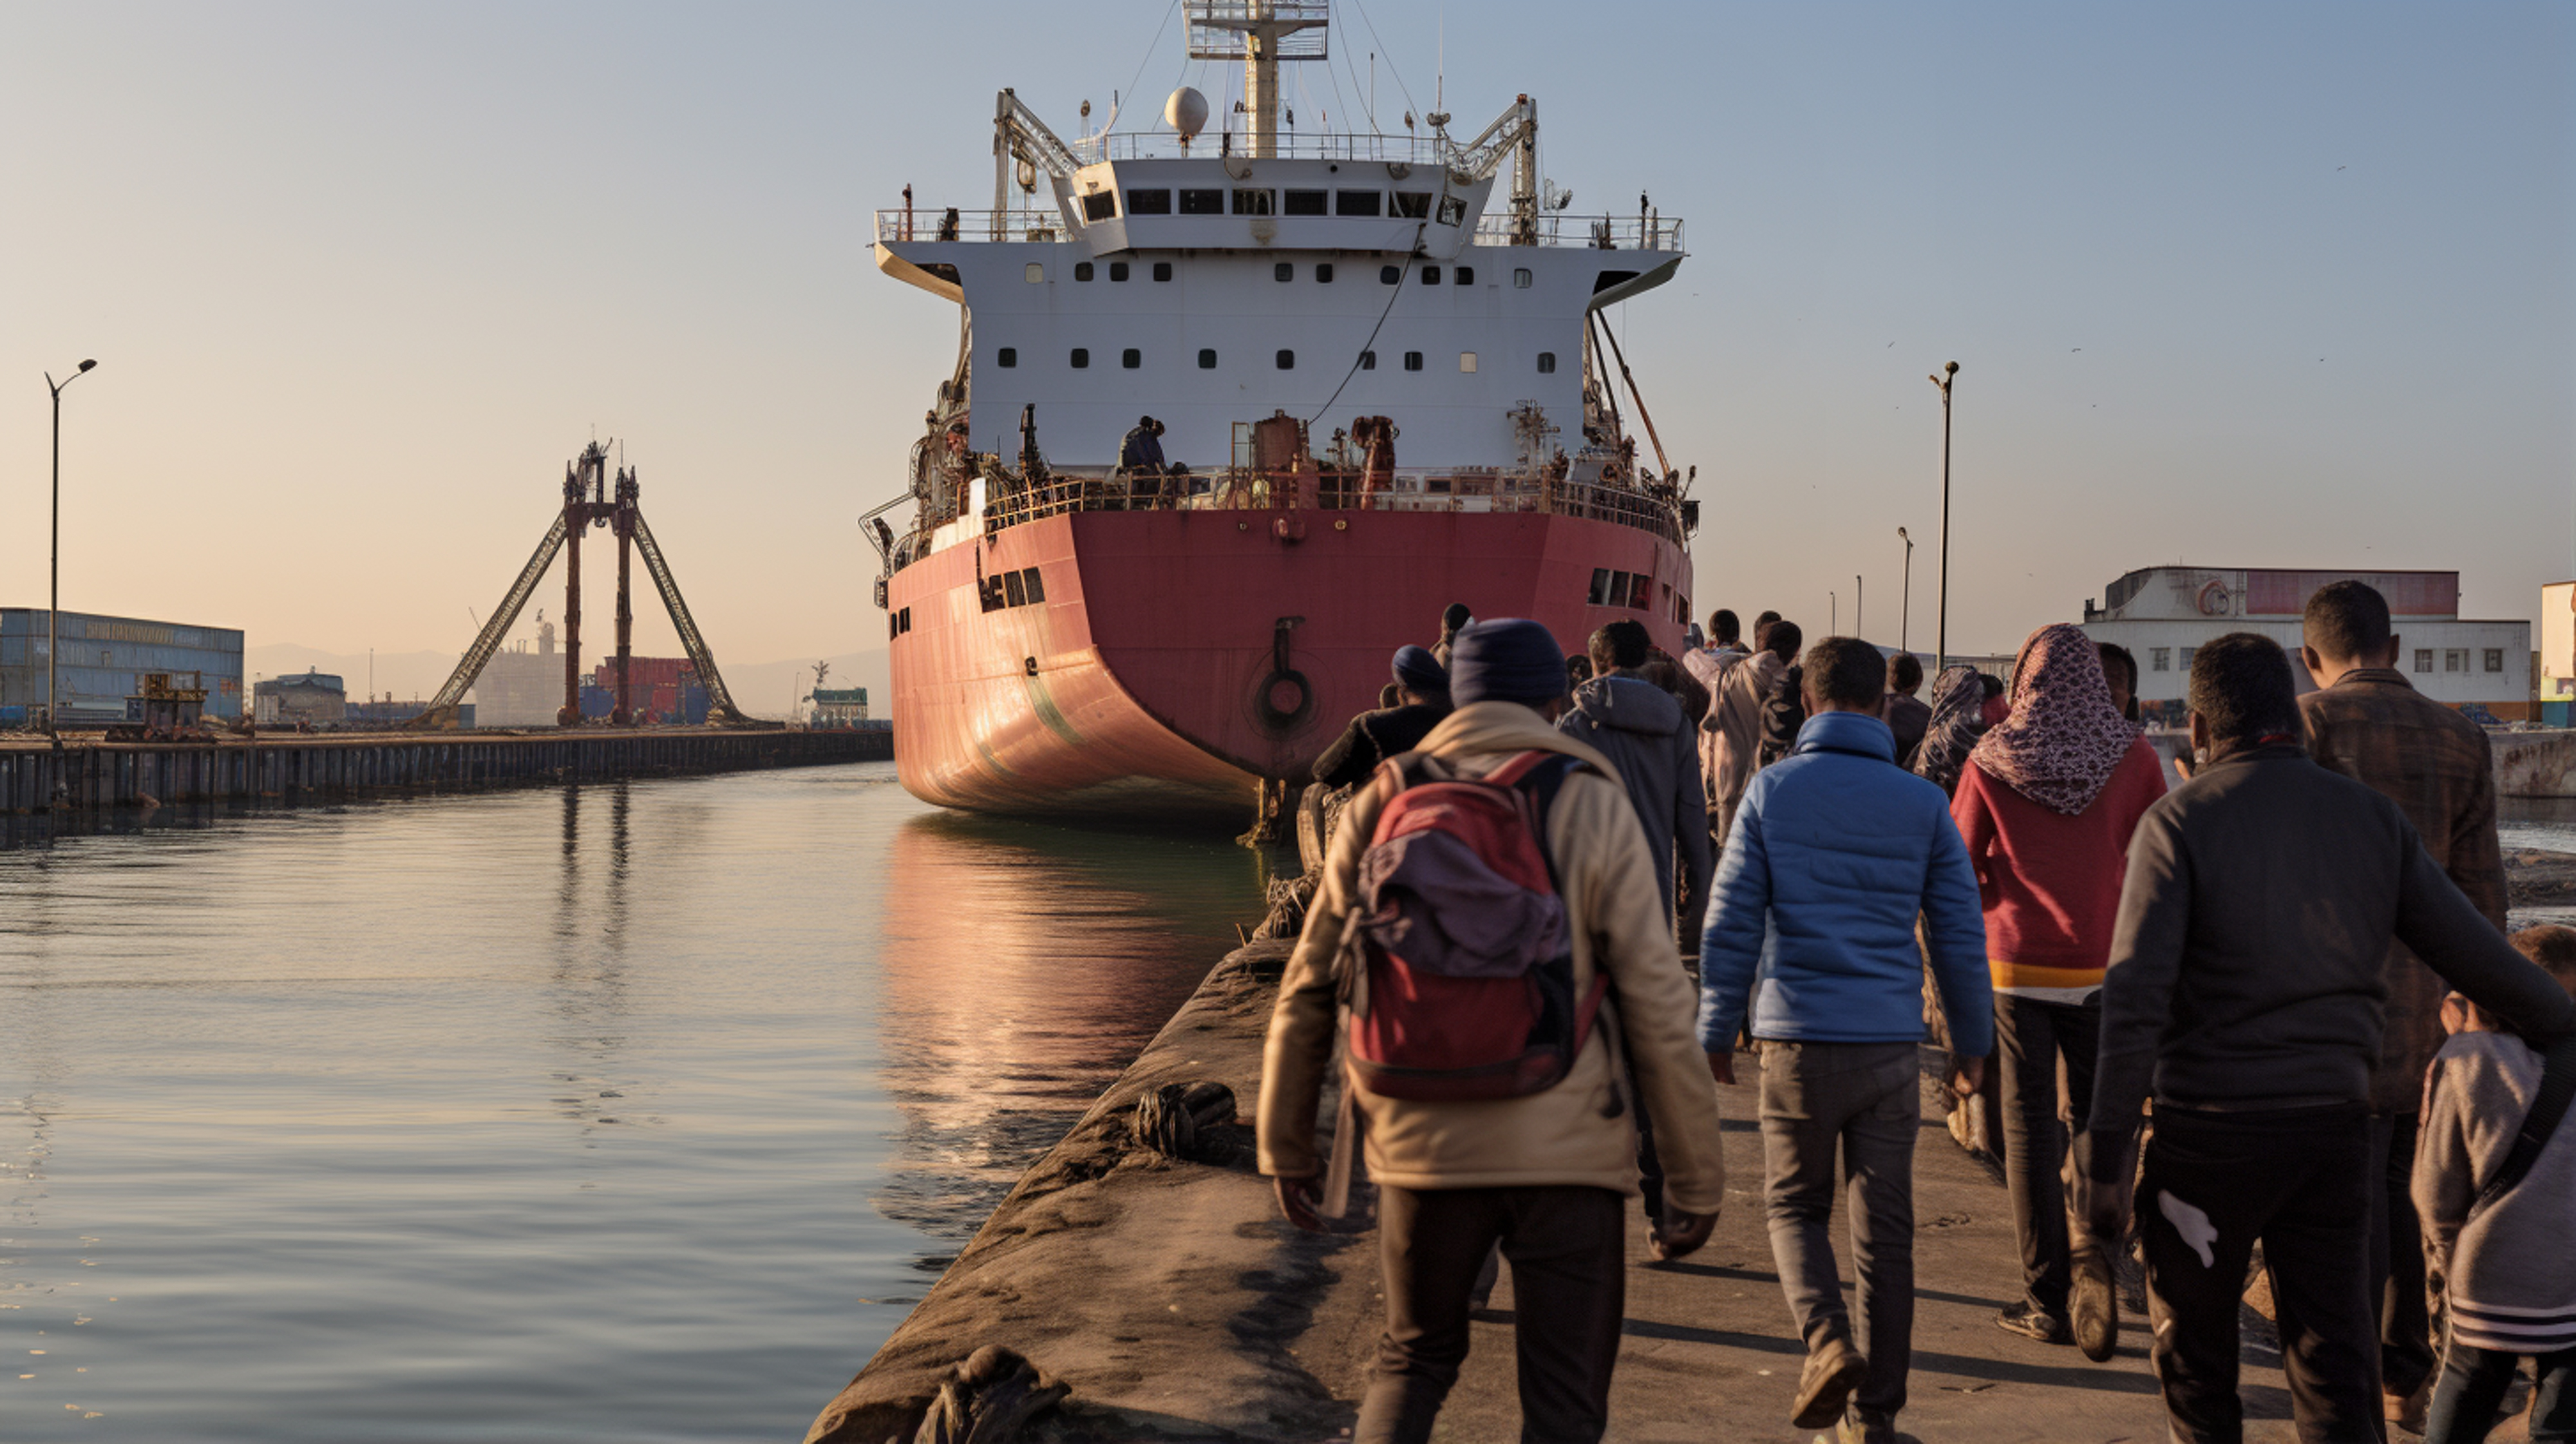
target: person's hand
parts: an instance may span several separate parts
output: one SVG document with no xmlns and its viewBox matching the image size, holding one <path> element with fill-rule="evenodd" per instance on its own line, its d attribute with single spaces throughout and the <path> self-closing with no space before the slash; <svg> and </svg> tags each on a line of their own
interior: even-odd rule
<svg viewBox="0 0 2576 1444">
<path fill-rule="evenodd" d="M 1696 1214 L 1667 1206 L 1663 1217 L 1650 1235 L 1649 1246 L 1651 1255 L 1659 1261 L 1676 1260 L 1697 1251 L 1708 1241 L 1718 1220 L 1717 1213 Z"/>
<path fill-rule="evenodd" d="M 1983 1086 L 1986 1059 L 1979 1057 L 1954 1057 L 1949 1068 L 1948 1086 L 1955 1095 L 1963 1099 L 1975 1096 Z"/>
<path fill-rule="evenodd" d="M 1732 1051 L 1711 1051 L 1706 1054 L 1711 1074 L 1716 1083 L 1732 1086 L 1736 1083 Z"/>
<path fill-rule="evenodd" d="M 1321 1233 L 1330 1231 L 1318 1211 L 1321 1204 L 1319 1174 L 1295 1177 L 1281 1176 L 1274 1178 L 1275 1190 L 1282 1213 L 1292 1225 L 1304 1231 Z"/>
</svg>

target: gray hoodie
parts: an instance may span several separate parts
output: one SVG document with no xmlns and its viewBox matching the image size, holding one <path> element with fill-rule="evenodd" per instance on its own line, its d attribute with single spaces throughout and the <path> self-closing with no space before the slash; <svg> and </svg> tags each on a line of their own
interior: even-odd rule
<svg viewBox="0 0 2576 1444">
<path fill-rule="evenodd" d="M 1574 692 L 1573 705 L 1558 722 L 1559 730 L 1595 748 L 1612 761 L 1639 815 L 1668 915 L 1674 911 L 1676 842 L 1686 882 L 1680 920 L 1683 938 L 1697 939 L 1704 919 L 1712 864 L 1708 820 L 1695 743 L 1695 729 L 1680 702 L 1658 686 L 1637 677 L 1616 673 L 1588 681 Z"/>
<path fill-rule="evenodd" d="M 2537 1093 L 2543 1065 L 2540 1056 L 2510 1033 L 2466 1032 L 2452 1036 L 2435 1057 L 2428 1076 L 2412 1188 L 2435 1268 L 2446 1280 L 2451 1336 L 2456 1343 L 2524 1356 L 2576 1348 L 2576 1245 L 2570 1238 L 2571 1200 L 2576 1200 L 2576 1120 L 2564 1120 L 2538 1155 L 2529 1174 L 2483 1211 L 2471 1208 L 2482 1180 L 2493 1176 L 2510 1150 Z"/>
</svg>

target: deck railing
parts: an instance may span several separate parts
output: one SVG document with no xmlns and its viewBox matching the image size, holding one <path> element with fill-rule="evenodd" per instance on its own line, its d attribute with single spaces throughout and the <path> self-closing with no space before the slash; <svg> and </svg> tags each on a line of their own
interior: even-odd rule
<svg viewBox="0 0 2576 1444">
<path fill-rule="evenodd" d="M 1495 246 L 1534 244 L 1539 246 L 1673 252 L 1684 250 L 1683 223 L 1679 218 L 1590 216 L 1541 213 L 1526 234 L 1509 214 L 1486 214 L 1479 219 L 1473 234 L 1473 244 Z M 875 214 L 875 235 L 879 242 L 936 241 L 1016 241 L 1049 242 L 1070 239 L 1061 213 L 1052 208 L 1019 208 L 1002 211 L 918 207 L 879 209 Z"/>
<path fill-rule="evenodd" d="M 1200 475 L 1160 478 L 1104 474 L 1060 475 L 1041 485 L 1014 489 L 988 500 L 983 519 L 988 534 L 1041 518 L 1074 513 L 1159 510 L 1290 513 L 1299 511 L 1476 512 L 1561 515 L 1607 521 L 1649 532 L 1678 545 L 1682 540 L 1679 514 L 1669 488 L 1649 481 L 1646 491 L 1623 485 L 1536 478 L 1503 478 L 1488 473 L 1446 477 L 1407 477 L 1410 487 L 1368 492 L 1358 471 L 1266 473 L 1231 469 Z"/>
</svg>

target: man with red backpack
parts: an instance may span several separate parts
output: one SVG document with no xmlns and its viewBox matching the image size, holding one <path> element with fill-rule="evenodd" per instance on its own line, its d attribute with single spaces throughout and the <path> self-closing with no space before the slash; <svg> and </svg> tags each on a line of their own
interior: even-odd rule
<svg viewBox="0 0 2576 1444">
<path fill-rule="evenodd" d="M 1631 802 L 1606 759 L 1550 726 L 1565 704 L 1564 652 L 1541 624 L 1499 619 L 1465 627 L 1451 652 L 1453 714 L 1355 795 L 1339 826 L 1303 936 L 1287 967 L 1269 1031 L 1259 1109 L 1260 1169 L 1276 1179 L 1283 1212 L 1302 1228 L 1324 1227 L 1326 1166 L 1317 1143 L 1318 1103 L 1329 1074 L 1342 1073 L 1344 1132 L 1357 1129 L 1376 1185 L 1388 1320 L 1354 1444 L 1425 1440 L 1468 1350 L 1470 1294 L 1495 1245 L 1512 1267 L 1524 1440 L 1583 1441 L 1601 1438 L 1624 1310 L 1624 1199 L 1636 1193 L 1636 1109 L 1643 1108 L 1661 1145 L 1668 1213 L 1656 1249 L 1677 1258 L 1705 1243 L 1724 1194 L 1715 1090 L 1691 1032 L 1692 989 L 1672 953 L 1668 918 Z"/>
</svg>

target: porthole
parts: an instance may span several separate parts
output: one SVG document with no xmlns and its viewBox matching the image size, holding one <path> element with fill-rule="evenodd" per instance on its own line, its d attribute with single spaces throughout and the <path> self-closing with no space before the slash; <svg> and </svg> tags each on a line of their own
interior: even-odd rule
<svg viewBox="0 0 2576 1444">
<path fill-rule="evenodd" d="M 1122 368 L 1132 370 L 1141 368 L 1141 351 L 1136 348 L 1127 348 L 1122 351 L 1121 360 Z"/>
<path fill-rule="evenodd" d="M 1294 350 L 1282 349 L 1276 353 L 1275 363 L 1277 369 L 1284 371 L 1293 369 L 1295 362 Z"/>
<path fill-rule="evenodd" d="M 1421 283 L 1427 285 L 1436 285 L 1440 283 L 1441 277 L 1441 268 L 1435 265 L 1425 265 L 1421 270 Z"/>
<path fill-rule="evenodd" d="M 1217 352 L 1211 348 L 1203 348 L 1198 353 L 1198 367 L 1204 370 L 1215 369 L 1217 365 Z"/>
<path fill-rule="evenodd" d="M 1274 265 L 1274 281 L 1282 283 L 1293 282 L 1295 269 L 1293 263 L 1279 262 Z"/>
<path fill-rule="evenodd" d="M 1376 353 L 1372 350 L 1361 352 L 1360 363 L 1360 369 L 1366 371 L 1374 371 L 1377 362 Z"/>
<path fill-rule="evenodd" d="M 1003 347 L 998 350 L 996 357 L 997 364 L 1000 368 L 1007 369 L 1016 368 L 1017 358 L 1016 348 L 1010 347 Z"/>
<path fill-rule="evenodd" d="M 1315 281 L 1320 284 L 1330 284 L 1334 278 L 1334 266 L 1330 263 L 1320 263 L 1315 266 Z"/>
<path fill-rule="evenodd" d="M 1395 265 L 1386 265 L 1381 268 L 1380 276 L 1382 284 L 1389 285 L 1398 285 L 1402 278 L 1402 267 Z"/>
<path fill-rule="evenodd" d="M 1110 281 L 1115 282 L 1124 282 L 1128 280 L 1130 268 L 1127 262 L 1111 262 L 1110 271 Z"/>
<path fill-rule="evenodd" d="M 1152 279 L 1157 282 L 1170 282 L 1173 277 L 1173 268 L 1170 262 L 1156 262 L 1153 266 Z"/>
<path fill-rule="evenodd" d="M 1090 363 L 1090 354 L 1087 348 L 1073 348 L 1070 353 L 1069 364 L 1074 369 L 1086 369 Z"/>
<path fill-rule="evenodd" d="M 1073 271 L 1074 281 L 1086 283 L 1091 282 L 1095 275 L 1095 268 L 1093 263 L 1088 261 L 1076 262 Z"/>
<path fill-rule="evenodd" d="M 1025 280 L 1031 284 L 1042 284 L 1045 280 L 1045 269 L 1042 263 L 1031 262 L 1025 266 Z"/>
<path fill-rule="evenodd" d="M 1515 268 L 1513 274 L 1513 284 L 1516 289 L 1529 289 L 1533 284 L 1532 271 L 1527 268 Z"/>
<path fill-rule="evenodd" d="M 1453 284 L 1460 286 L 1474 285 L 1474 271 L 1472 267 L 1466 266 L 1456 266 L 1454 270 Z"/>
<path fill-rule="evenodd" d="M 1407 351 L 1404 357 L 1404 370 L 1411 372 L 1418 372 L 1424 369 L 1424 362 L 1423 353 L 1416 351 Z"/>
<path fill-rule="evenodd" d="M 1475 374 L 1478 370 L 1478 358 L 1477 353 L 1470 351 L 1460 353 L 1459 364 L 1459 369 L 1462 374 Z"/>
<path fill-rule="evenodd" d="M 1553 374 L 1556 370 L 1557 359 L 1554 352 L 1541 352 L 1537 358 L 1537 371 L 1542 374 Z"/>
</svg>

